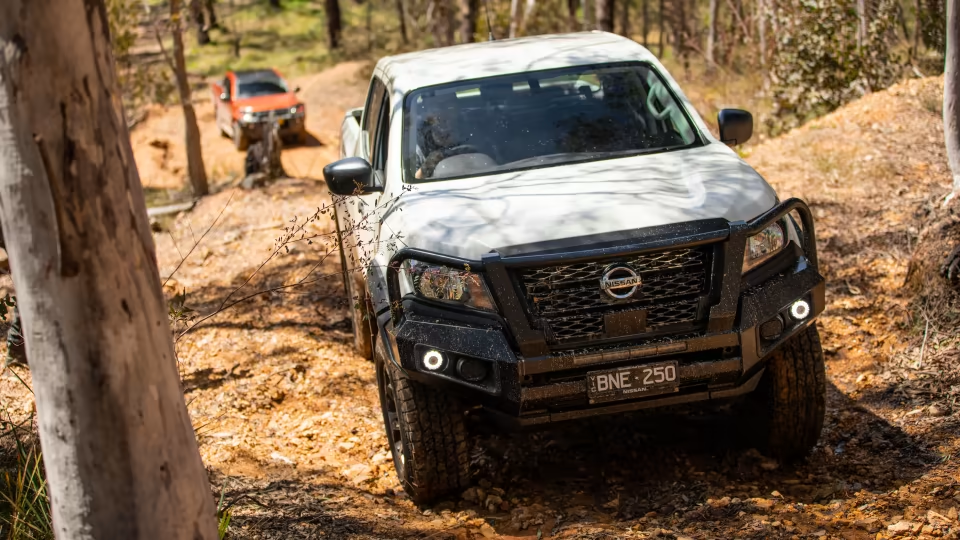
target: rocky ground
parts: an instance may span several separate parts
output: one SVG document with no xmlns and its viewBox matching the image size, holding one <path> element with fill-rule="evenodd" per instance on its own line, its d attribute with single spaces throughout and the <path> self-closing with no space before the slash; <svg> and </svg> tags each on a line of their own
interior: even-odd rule
<svg viewBox="0 0 960 540">
<path fill-rule="evenodd" d="M 165 286 L 171 297 L 182 293 L 187 318 L 206 314 L 258 290 L 275 289 L 229 308 L 181 337 L 177 346 L 185 393 L 215 491 L 223 490 L 233 516 L 229 538 L 775 538 L 960 537 L 960 415 L 956 315 L 944 312 L 949 303 L 921 303 L 903 286 L 917 239 L 949 183 L 938 107 L 943 79 L 913 80 L 866 98 L 780 138 L 754 147 L 747 159 L 776 186 L 782 198 L 799 195 L 815 209 L 824 274 L 828 277 L 827 310 L 818 322 L 827 354 L 828 414 L 820 444 L 805 462 L 787 468 L 738 443 L 723 415 L 624 416 L 527 434 L 499 435 L 473 424 L 475 486 L 431 508 L 417 508 L 399 488 L 383 432 L 372 365 L 352 353 L 338 265 L 322 241 L 277 247 L 285 228 L 302 223 L 330 200 L 321 180 L 284 180 L 262 189 L 244 192 L 226 184 L 156 235 L 162 278 L 175 273 Z M 319 177 L 319 167 L 336 157 L 339 120 L 344 109 L 362 103 L 365 82 L 351 63 L 302 81 L 314 141 L 307 147 L 284 152 L 303 177 Z M 144 183 L 175 188 L 175 111 L 153 115 L 134 133 Z M 206 120 L 203 128 L 208 167 L 239 171 L 242 159 Z M 21 415 L 30 408 L 29 397 L 8 372 L 0 380 L 6 410 Z M 165 166 L 145 165 L 160 147 L 150 140 L 164 140 L 173 153 Z M 331 229 L 327 213 L 304 229 L 322 235 Z M 179 331 L 200 320 L 180 320 Z M 304 286 L 277 289 L 304 279 Z"/>
</svg>

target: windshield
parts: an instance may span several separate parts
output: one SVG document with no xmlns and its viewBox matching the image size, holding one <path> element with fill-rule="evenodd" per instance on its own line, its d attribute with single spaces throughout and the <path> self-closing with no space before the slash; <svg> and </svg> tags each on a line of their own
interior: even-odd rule
<svg viewBox="0 0 960 540">
<path fill-rule="evenodd" d="M 683 148 L 698 142 L 697 135 L 686 114 L 655 69 L 645 63 L 594 65 L 526 73 L 460 82 L 413 91 L 405 98 L 403 163 L 406 181 L 412 182 L 480 175 Z"/>
<path fill-rule="evenodd" d="M 268 75 L 254 80 L 242 81 L 238 81 L 237 86 L 237 94 L 239 99 L 286 93 L 289 92 L 287 85 L 282 79 L 273 75 Z"/>
</svg>

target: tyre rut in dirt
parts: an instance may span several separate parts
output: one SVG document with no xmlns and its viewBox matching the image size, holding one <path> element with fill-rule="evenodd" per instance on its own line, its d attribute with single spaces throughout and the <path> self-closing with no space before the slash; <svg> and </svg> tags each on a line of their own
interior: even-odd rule
<svg viewBox="0 0 960 540">
<path fill-rule="evenodd" d="M 378 381 L 385 425 L 399 479 L 408 495 L 418 504 L 427 504 L 445 495 L 457 493 L 468 486 L 469 472 L 467 433 L 464 422 L 463 410 L 451 395 L 409 379 L 384 356 L 382 343 L 377 344 L 377 359 Z"/>
<path fill-rule="evenodd" d="M 774 352 L 758 389 L 759 404 L 763 425 L 766 450 L 775 457 L 787 462 L 802 458 L 811 451 L 819 439 L 824 424 L 826 384 L 824 360 L 818 332 L 815 325 L 811 325 L 796 335 Z"/>
</svg>

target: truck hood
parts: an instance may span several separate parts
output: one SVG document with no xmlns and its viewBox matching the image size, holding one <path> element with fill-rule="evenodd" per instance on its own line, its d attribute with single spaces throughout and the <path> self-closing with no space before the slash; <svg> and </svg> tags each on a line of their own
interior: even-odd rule
<svg viewBox="0 0 960 540">
<path fill-rule="evenodd" d="M 766 181 L 727 147 L 717 143 L 686 150 L 552 167 L 474 178 L 416 184 L 411 192 L 402 195 L 384 217 L 381 238 L 400 234 L 403 245 L 443 254 L 477 260 L 484 254 L 499 248 L 713 218 L 723 218 L 729 221 L 750 220 L 776 204 L 776 193 Z"/>
</svg>

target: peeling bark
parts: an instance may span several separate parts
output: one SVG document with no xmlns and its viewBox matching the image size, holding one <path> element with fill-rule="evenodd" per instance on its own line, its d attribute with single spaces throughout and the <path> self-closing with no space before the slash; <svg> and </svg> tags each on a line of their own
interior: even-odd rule
<svg viewBox="0 0 960 540">
<path fill-rule="evenodd" d="M 101 0 L 5 0 L 0 3 L 0 220 L 10 259 L 32 373 L 42 447 L 57 539 L 130 539 L 213 540 L 217 538 L 214 503 L 183 397 L 144 199 L 121 106 L 104 5 Z"/>
</svg>

